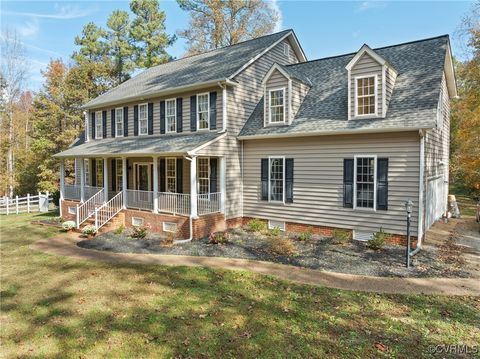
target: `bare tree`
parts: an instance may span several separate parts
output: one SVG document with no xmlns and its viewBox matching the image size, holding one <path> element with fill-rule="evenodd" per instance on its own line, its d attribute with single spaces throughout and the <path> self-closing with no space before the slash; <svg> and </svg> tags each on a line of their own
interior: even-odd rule
<svg viewBox="0 0 480 359">
<path fill-rule="evenodd" d="M 261 0 L 177 0 L 179 6 L 190 14 L 190 21 L 189 28 L 178 32 L 178 35 L 186 39 L 188 44 L 187 54 L 191 55 L 226 46 L 235 44 L 239 42 L 265 35 L 274 31 L 280 19 L 280 15 L 273 3 Z"/>
</svg>

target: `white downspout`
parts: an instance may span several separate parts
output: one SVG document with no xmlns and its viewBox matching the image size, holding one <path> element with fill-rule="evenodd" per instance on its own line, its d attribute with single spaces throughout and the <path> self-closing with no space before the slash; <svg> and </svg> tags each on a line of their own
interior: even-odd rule
<svg viewBox="0 0 480 359">
<path fill-rule="evenodd" d="M 191 211 L 190 210 L 189 221 L 189 236 L 187 239 L 177 240 L 174 241 L 174 244 L 178 244 L 185 243 L 192 241 L 193 235 L 193 220 Z M 184 156 L 185 159 L 191 162 L 192 162 L 193 159 L 192 158 L 188 156 Z"/>
<path fill-rule="evenodd" d="M 410 253 L 410 256 L 414 256 L 416 254 L 421 250 L 423 242 L 423 235 L 424 203 L 424 170 L 425 172 L 424 164 L 425 142 L 425 134 L 423 130 L 419 130 L 420 140 L 420 151 L 419 180 L 418 215 L 417 243 L 416 249 Z"/>
</svg>

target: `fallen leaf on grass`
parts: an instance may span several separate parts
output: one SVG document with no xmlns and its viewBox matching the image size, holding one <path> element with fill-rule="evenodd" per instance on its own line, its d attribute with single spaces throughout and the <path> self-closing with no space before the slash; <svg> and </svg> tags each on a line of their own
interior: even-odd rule
<svg viewBox="0 0 480 359">
<path fill-rule="evenodd" d="M 377 343 L 374 344 L 375 348 L 383 352 L 387 350 L 388 350 L 388 346 L 385 345 L 385 344 L 377 342 Z"/>
</svg>

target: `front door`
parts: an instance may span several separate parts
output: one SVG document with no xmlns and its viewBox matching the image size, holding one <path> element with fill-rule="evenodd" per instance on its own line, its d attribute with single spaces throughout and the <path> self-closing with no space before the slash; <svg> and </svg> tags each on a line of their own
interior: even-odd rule
<svg viewBox="0 0 480 359">
<path fill-rule="evenodd" d="M 136 164 L 135 169 L 136 167 L 136 190 L 149 191 L 151 190 L 151 179 L 150 164 Z"/>
</svg>

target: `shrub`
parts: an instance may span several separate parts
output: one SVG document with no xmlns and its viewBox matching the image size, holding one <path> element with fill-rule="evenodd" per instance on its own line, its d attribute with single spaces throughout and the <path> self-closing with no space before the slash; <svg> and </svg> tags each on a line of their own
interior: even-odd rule
<svg viewBox="0 0 480 359">
<path fill-rule="evenodd" d="M 162 246 L 169 247 L 171 247 L 173 245 L 176 235 L 176 233 L 169 232 L 167 235 L 167 237 L 162 240 Z"/>
<path fill-rule="evenodd" d="M 60 197 L 60 193 L 59 191 L 55 191 L 51 193 L 52 199 L 53 204 L 57 207 L 59 207 Z"/>
<path fill-rule="evenodd" d="M 281 232 L 280 228 L 279 227 L 275 227 L 271 229 L 270 229 L 268 233 L 269 236 L 276 237 L 280 236 Z"/>
<path fill-rule="evenodd" d="M 82 230 L 82 234 L 87 235 L 95 235 L 97 232 L 97 228 L 93 225 L 86 225 Z"/>
<path fill-rule="evenodd" d="M 230 235 L 228 231 L 222 231 L 220 232 L 214 232 L 210 234 L 208 243 L 209 242 L 211 244 L 220 244 L 222 245 L 228 243 L 230 239 Z"/>
<path fill-rule="evenodd" d="M 76 223 L 73 221 L 66 221 L 62 223 L 62 229 L 65 231 L 69 231 L 75 228 L 76 227 Z"/>
<path fill-rule="evenodd" d="M 297 253 L 297 249 L 294 243 L 291 239 L 288 238 L 283 236 L 281 236 L 270 239 L 269 248 L 270 252 L 275 255 L 289 256 L 293 255 Z"/>
<path fill-rule="evenodd" d="M 133 238 L 138 239 L 145 239 L 147 236 L 148 232 L 150 229 L 150 225 L 148 224 L 141 226 L 136 226 L 132 227 L 132 232 L 130 236 Z"/>
<path fill-rule="evenodd" d="M 332 236 L 334 240 L 334 243 L 343 244 L 347 243 L 352 240 L 352 232 L 348 230 L 340 229 L 334 229 L 332 232 Z"/>
<path fill-rule="evenodd" d="M 297 240 L 302 241 L 306 241 L 310 240 L 313 234 L 313 227 L 309 226 L 306 231 L 302 232 L 298 235 Z"/>
<path fill-rule="evenodd" d="M 253 219 L 249 221 L 248 226 L 248 230 L 252 232 L 262 232 L 267 230 L 267 226 L 266 223 L 258 219 Z"/>
<path fill-rule="evenodd" d="M 387 234 L 384 232 L 382 228 L 377 232 L 373 233 L 371 239 L 367 241 L 367 247 L 373 250 L 377 250 L 381 249 L 384 245 L 387 238 Z"/>
<path fill-rule="evenodd" d="M 116 228 L 114 232 L 116 235 L 120 235 L 124 232 L 125 228 L 125 227 L 122 223 L 120 226 Z"/>
</svg>

